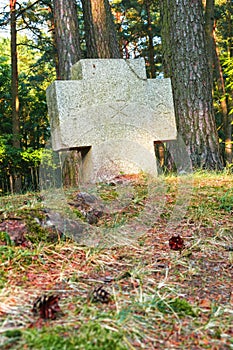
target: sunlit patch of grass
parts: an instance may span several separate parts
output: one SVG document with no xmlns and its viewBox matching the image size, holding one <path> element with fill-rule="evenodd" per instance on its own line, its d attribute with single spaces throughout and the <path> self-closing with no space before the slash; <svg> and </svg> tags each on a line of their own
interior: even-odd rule
<svg viewBox="0 0 233 350">
<path fill-rule="evenodd" d="M 221 198 L 220 196 L 220 209 L 223 209 L 228 212 L 232 212 L 233 210 L 233 189 L 228 190 Z"/>
<path fill-rule="evenodd" d="M 163 313 L 167 314 L 175 312 L 177 315 L 182 316 L 188 315 L 194 317 L 196 317 L 196 314 L 193 309 L 191 305 L 184 299 L 178 298 L 174 298 L 176 299 L 166 300 L 167 301 L 162 300 L 158 301 L 157 306 L 158 310 Z"/>
<path fill-rule="evenodd" d="M 4 335 L 6 339 L 5 345 L 14 345 L 14 349 L 19 349 L 23 346 L 22 348 L 39 350 L 50 349 L 62 350 L 67 349 L 71 350 L 80 349 L 87 350 L 85 349 L 93 350 L 91 349 L 116 350 L 114 349 L 124 350 L 128 349 L 126 339 L 123 331 L 119 331 L 116 327 L 105 324 L 99 324 L 97 319 L 95 322 L 90 320 L 84 324 L 79 324 L 74 327 L 50 326 L 44 327 L 40 329 L 22 330 L 7 331 Z"/>
<path fill-rule="evenodd" d="M 0 231 L 0 241 L 4 243 L 5 245 L 9 245 L 9 246 L 13 245 L 13 243 L 8 233 L 4 231 Z"/>
<path fill-rule="evenodd" d="M 27 249 L 23 249 L 19 247 L 7 246 L 2 245 L 1 247 L 0 245 L 1 264 L 5 266 L 8 266 L 12 268 L 16 268 L 16 267 L 24 269 L 24 267 L 30 265 L 34 259 L 37 255 L 33 250 Z"/>
<path fill-rule="evenodd" d="M 7 281 L 7 273 L 5 271 L 1 270 L 0 271 L 0 289 L 4 287 Z"/>
</svg>

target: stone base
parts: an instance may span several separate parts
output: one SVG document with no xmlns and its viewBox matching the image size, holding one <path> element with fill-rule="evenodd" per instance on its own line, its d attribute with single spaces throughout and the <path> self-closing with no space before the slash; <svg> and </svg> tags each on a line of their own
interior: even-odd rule
<svg viewBox="0 0 233 350">
<path fill-rule="evenodd" d="M 82 163 L 80 167 L 80 171 L 79 178 L 82 183 L 93 183 L 109 181 L 119 175 L 124 174 L 137 174 L 143 172 L 152 176 L 157 176 L 157 164 L 153 147 L 149 150 L 142 147 L 140 145 L 125 141 L 124 142 L 114 141 L 109 145 L 93 146 L 82 158 Z"/>
</svg>

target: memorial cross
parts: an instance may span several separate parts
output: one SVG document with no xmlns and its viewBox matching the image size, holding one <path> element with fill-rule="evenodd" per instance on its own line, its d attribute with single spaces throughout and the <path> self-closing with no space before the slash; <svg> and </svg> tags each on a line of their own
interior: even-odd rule
<svg viewBox="0 0 233 350">
<path fill-rule="evenodd" d="M 96 182 L 106 180 L 122 173 L 130 174 L 142 171 L 157 176 L 157 167 L 154 149 L 154 141 L 166 141 L 176 139 L 176 127 L 171 86 L 170 79 L 147 79 L 144 59 L 125 60 L 121 59 L 84 59 L 75 64 L 72 68 L 72 80 L 66 81 L 54 81 L 47 90 L 47 101 L 51 127 L 52 143 L 53 149 L 57 151 L 75 149 L 79 150 L 81 155 L 80 169 L 82 182 Z"/>
</svg>

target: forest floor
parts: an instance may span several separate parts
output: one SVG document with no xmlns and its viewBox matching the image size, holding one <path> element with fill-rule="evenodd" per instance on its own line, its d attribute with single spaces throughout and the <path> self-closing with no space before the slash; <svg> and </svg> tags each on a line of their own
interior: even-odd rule
<svg viewBox="0 0 233 350">
<path fill-rule="evenodd" d="M 102 350 L 133 349 L 233 349 L 233 174 L 201 172 L 187 176 L 162 176 L 152 182 L 143 176 L 123 176 L 111 183 L 98 185 L 80 194 L 77 189 L 61 190 L 0 197 L 0 349 L 69 349 Z M 174 250 L 168 240 L 179 235 L 183 240 L 179 250 Z M 89 197 L 85 192 L 92 193 L 93 197 Z M 73 227 L 73 234 L 67 232 Z"/>
</svg>

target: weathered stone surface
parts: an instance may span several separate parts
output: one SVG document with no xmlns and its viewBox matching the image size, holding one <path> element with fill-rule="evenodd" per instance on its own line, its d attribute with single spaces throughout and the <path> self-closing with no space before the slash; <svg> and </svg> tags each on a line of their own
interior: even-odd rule
<svg viewBox="0 0 233 350">
<path fill-rule="evenodd" d="M 71 81 L 56 81 L 47 89 L 47 100 L 52 132 L 52 143 L 54 150 L 62 150 L 72 148 L 79 148 L 86 151 L 82 153 L 81 176 L 85 182 L 105 180 L 117 175 L 121 172 L 130 173 L 136 173 L 142 171 L 157 175 L 156 161 L 154 153 L 154 141 L 176 139 L 176 128 L 170 79 L 146 79 L 145 60 L 101 59 L 87 59 L 78 61 L 73 67 Z"/>
</svg>

